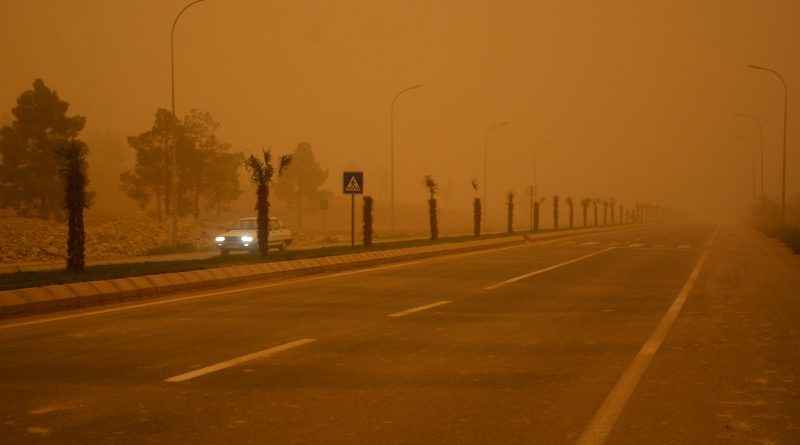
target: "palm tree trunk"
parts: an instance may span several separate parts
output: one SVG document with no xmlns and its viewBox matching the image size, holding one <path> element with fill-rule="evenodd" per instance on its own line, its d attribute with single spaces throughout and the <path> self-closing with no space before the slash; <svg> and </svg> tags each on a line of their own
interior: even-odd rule
<svg viewBox="0 0 800 445">
<path fill-rule="evenodd" d="M 479 237 L 481 233 L 481 220 L 482 214 L 481 202 L 480 198 L 474 198 L 473 207 L 473 232 L 475 237 Z"/>
<path fill-rule="evenodd" d="M 369 196 L 365 196 L 363 199 L 363 228 L 364 246 L 368 247 L 372 245 L 373 235 L 373 198 Z"/>
<path fill-rule="evenodd" d="M 269 186 L 264 182 L 257 185 L 257 200 L 256 207 L 257 211 L 258 243 L 259 252 L 262 257 L 268 256 L 269 247 L 269 230 L 268 226 L 269 222 L 269 204 L 268 200 L 269 192 Z"/>
<path fill-rule="evenodd" d="M 514 205 L 513 198 L 511 198 L 508 202 L 507 225 L 507 233 L 512 234 L 513 232 L 513 225 L 514 209 Z"/>
<path fill-rule="evenodd" d="M 429 206 L 429 217 L 431 236 L 431 240 L 437 240 L 439 235 L 438 228 L 437 200 L 434 197 L 428 200 Z"/>
<path fill-rule="evenodd" d="M 558 196 L 555 196 L 553 201 L 554 211 L 554 221 L 553 219 L 554 225 L 554 229 L 558 231 L 559 225 L 559 200 Z"/>
<path fill-rule="evenodd" d="M 572 229 L 574 228 L 574 204 L 570 204 L 569 209 L 569 228 Z"/>
</svg>

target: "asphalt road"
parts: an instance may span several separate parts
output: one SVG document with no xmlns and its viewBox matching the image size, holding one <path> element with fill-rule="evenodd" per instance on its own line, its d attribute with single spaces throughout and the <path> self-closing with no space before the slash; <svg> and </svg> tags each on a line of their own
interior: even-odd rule
<svg viewBox="0 0 800 445">
<path fill-rule="evenodd" d="M 136 305 L 110 307 L 0 323 L 0 443 L 139 444 L 148 443 L 193 444 L 662 444 L 799 444 L 800 438 L 800 306 L 796 291 L 800 282 L 800 260 L 775 243 L 745 229 L 684 225 L 647 227 L 331 275 L 255 285 L 221 294 L 186 294 Z"/>
</svg>

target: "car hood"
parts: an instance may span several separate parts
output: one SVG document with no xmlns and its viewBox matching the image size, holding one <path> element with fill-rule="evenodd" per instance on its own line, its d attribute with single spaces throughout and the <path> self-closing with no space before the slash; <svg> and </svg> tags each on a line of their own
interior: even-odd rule
<svg viewBox="0 0 800 445">
<path fill-rule="evenodd" d="M 220 235 L 220 236 L 231 237 L 240 237 L 246 235 L 251 236 L 255 238 L 257 237 L 257 230 L 253 229 L 233 229 L 235 230 L 230 230 Z"/>
</svg>

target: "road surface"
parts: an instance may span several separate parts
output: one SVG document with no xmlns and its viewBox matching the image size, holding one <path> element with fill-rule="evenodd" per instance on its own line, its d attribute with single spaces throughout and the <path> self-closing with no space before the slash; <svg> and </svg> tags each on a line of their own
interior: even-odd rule
<svg viewBox="0 0 800 445">
<path fill-rule="evenodd" d="M 746 229 L 694 225 L 652 226 L 336 274 L 301 278 L 282 283 L 248 284 L 246 288 L 191 293 L 132 305 L 105 307 L 32 319 L 6 320 L 0 327 L 0 443 L 141 444 L 602 444 L 796 444 L 800 442 L 800 261 L 776 243 Z"/>
</svg>

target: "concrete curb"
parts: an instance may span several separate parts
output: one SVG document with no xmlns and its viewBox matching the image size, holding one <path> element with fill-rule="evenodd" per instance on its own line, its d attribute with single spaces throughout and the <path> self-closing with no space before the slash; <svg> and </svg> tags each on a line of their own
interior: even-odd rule
<svg viewBox="0 0 800 445">
<path fill-rule="evenodd" d="M 621 229 L 621 227 L 600 229 L 583 229 L 537 235 L 514 235 L 484 240 L 457 242 L 314 258 L 282 261 L 171 273 L 147 275 L 98 281 L 82 282 L 0 291 L 0 316 L 24 315 L 70 308 L 77 308 L 110 302 L 157 297 L 170 293 L 222 286 L 278 277 L 350 269 L 355 267 L 476 251 L 523 244 L 527 242 L 537 242 Z"/>
</svg>

